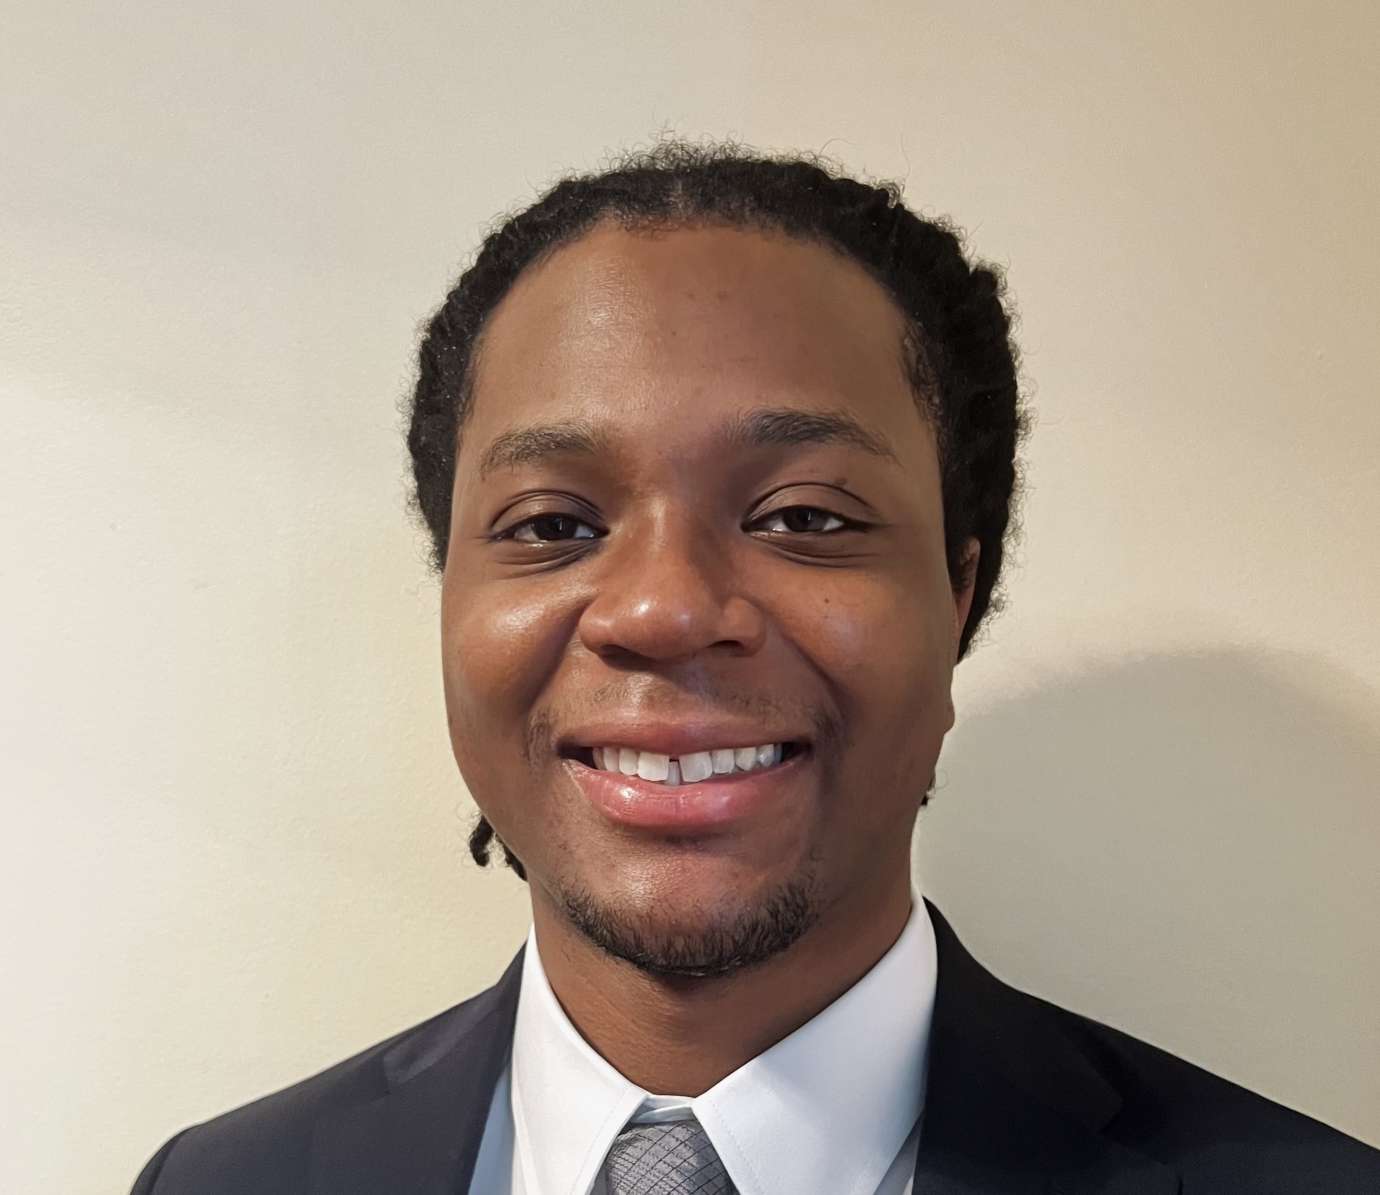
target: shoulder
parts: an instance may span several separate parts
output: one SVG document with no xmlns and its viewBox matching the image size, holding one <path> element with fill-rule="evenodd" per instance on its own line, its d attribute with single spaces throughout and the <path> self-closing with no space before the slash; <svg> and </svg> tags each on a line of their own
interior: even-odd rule
<svg viewBox="0 0 1380 1195">
<path fill-rule="evenodd" d="M 467 1022 L 467 1013 L 489 993 L 482 993 L 377 1043 L 308 1078 L 175 1134 L 146 1164 L 130 1195 L 218 1195 L 253 1191 L 260 1195 L 305 1190 L 315 1123 L 323 1114 L 376 1100 L 388 1091 L 388 1065 L 400 1056 L 413 1060 L 444 1047 Z"/>
<path fill-rule="evenodd" d="M 1126 1033 L 1066 1010 L 1056 1009 L 1063 1030 L 1080 1045 L 1122 1097 L 1122 1108 L 1103 1133 L 1111 1139 L 1181 1169 L 1186 1195 L 1199 1191 L 1248 1191 L 1262 1193 L 1326 1192 L 1330 1195 L 1380 1191 L 1380 1152 L 1332 1127 L 1264 1097 Z"/>
</svg>

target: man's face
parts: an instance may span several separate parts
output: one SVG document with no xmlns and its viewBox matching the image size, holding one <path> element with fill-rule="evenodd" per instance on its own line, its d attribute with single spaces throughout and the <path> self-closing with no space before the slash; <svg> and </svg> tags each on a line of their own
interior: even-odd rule
<svg viewBox="0 0 1380 1195">
<path fill-rule="evenodd" d="M 715 966 L 725 952 L 767 957 L 838 909 L 855 918 L 908 879 L 912 826 L 953 715 L 950 674 L 972 591 L 954 595 L 947 573 L 936 443 L 901 370 L 902 318 L 887 294 L 857 265 L 821 246 L 749 231 L 710 227 L 639 236 L 605 223 L 520 278 L 487 325 L 457 466 L 442 607 L 443 677 L 453 750 L 466 784 L 496 833 L 523 862 L 534 897 L 608 949 L 647 964 Z M 733 747 L 733 770 L 685 784 L 709 762 L 724 766 Z M 667 756 L 683 770 L 680 788 L 660 780 Z M 783 744 L 747 769 L 743 748 Z M 623 774 L 630 759 L 648 778 Z"/>
</svg>

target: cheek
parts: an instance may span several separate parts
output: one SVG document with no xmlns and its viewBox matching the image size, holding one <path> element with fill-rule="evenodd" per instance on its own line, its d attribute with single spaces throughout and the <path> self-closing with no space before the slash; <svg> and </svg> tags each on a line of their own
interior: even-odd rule
<svg viewBox="0 0 1380 1195">
<path fill-rule="evenodd" d="M 880 580 L 856 578 L 815 594 L 807 616 L 794 619 L 796 643 L 831 686 L 842 707 L 844 733 L 853 749 L 845 754 L 866 773 L 869 785 L 894 785 L 900 777 L 924 773 L 922 784 L 926 784 L 948 724 L 952 669 L 949 656 L 953 614 L 944 597 L 921 578 Z"/>
<path fill-rule="evenodd" d="M 579 614 L 569 597 L 556 588 L 510 582 L 504 585 L 448 586 L 443 590 L 442 613 L 443 678 L 452 738 L 481 736 L 485 744 L 522 735 L 526 728 L 526 718 L 564 656 Z"/>
<path fill-rule="evenodd" d="M 823 673 L 872 706 L 879 700 L 893 700 L 923 687 L 945 660 L 945 639 L 953 616 L 928 597 L 924 585 L 873 579 L 850 581 L 816 592 L 808 608 L 792 621 L 797 641 L 817 662 Z"/>
<path fill-rule="evenodd" d="M 539 812 L 531 805 L 532 773 L 526 746 L 534 708 L 566 653 L 578 614 L 555 593 L 529 582 L 443 587 L 442 610 L 443 684 L 452 752 L 469 792 L 500 837 L 525 858 L 530 836 L 526 823 Z"/>
</svg>

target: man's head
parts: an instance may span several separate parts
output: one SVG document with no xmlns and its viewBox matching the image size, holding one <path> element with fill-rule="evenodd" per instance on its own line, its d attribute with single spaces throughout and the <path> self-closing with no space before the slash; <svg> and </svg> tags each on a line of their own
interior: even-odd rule
<svg viewBox="0 0 1380 1195">
<path fill-rule="evenodd" d="M 482 863 L 492 833 L 533 892 L 600 947 L 655 973 L 709 974 L 760 961 L 788 947 L 827 910 L 846 902 L 857 912 L 909 875 L 910 835 L 953 715 L 951 676 L 994 598 L 1015 485 L 1015 448 L 1025 428 L 998 277 L 968 265 L 952 232 L 908 213 L 892 187 L 872 188 L 803 162 L 670 144 L 597 176 L 569 179 L 493 233 L 426 331 L 409 437 L 420 508 L 442 576 L 443 672 L 453 751 L 484 816 L 470 845 Z M 664 756 L 690 769 L 753 745 L 764 763 L 679 788 L 658 788 Z M 630 761 L 653 779 L 621 778 Z"/>
</svg>

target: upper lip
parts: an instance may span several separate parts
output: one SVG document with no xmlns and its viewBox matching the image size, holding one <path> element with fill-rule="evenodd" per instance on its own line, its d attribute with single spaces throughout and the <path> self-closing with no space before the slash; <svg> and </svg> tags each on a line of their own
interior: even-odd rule
<svg viewBox="0 0 1380 1195">
<path fill-rule="evenodd" d="M 619 747 L 677 757 L 690 753 L 780 743 L 806 743 L 807 737 L 795 731 L 738 722 L 690 718 L 674 720 L 659 718 L 655 720 L 621 720 L 587 724 L 561 735 L 557 741 L 558 751 L 567 754 L 573 750 L 597 747 Z"/>
</svg>

